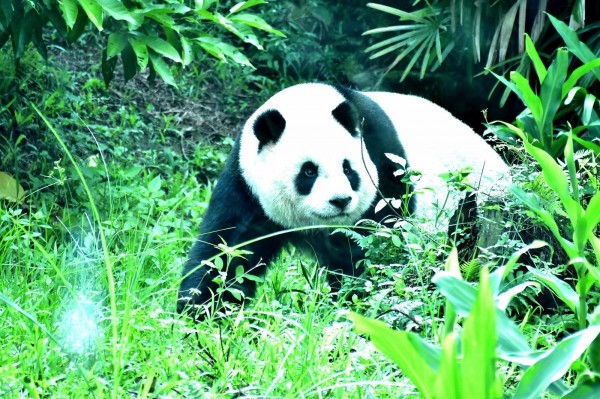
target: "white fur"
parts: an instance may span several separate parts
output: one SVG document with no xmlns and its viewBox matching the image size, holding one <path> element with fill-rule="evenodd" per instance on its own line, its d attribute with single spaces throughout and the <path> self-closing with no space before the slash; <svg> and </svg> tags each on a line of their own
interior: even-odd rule
<svg viewBox="0 0 600 399">
<path fill-rule="evenodd" d="M 415 96 L 383 92 L 367 92 L 366 94 L 378 104 L 392 120 L 404 149 L 411 169 L 422 173 L 422 178 L 414 185 L 417 198 L 417 216 L 431 222 L 439 212 L 437 208 L 445 204 L 445 209 L 450 213 L 454 212 L 460 198 L 456 195 L 448 197 L 448 187 L 439 174 L 458 171 L 469 166 L 473 170 L 468 178 L 470 185 L 478 189 L 478 203 L 485 201 L 490 197 L 498 197 L 504 193 L 510 180 L 509 168 L 497 153 L 480 137 L 465 124 L 441 107 L 425 99 Z"/>
<path fill-rule="evenodd" d="M 354 138 L 332 117 L 331 113 L 345 98 L 332 87 L 320 84 L 303 84 L 290 87 L 274 95 L 251 116 L 242 131 L 239 163 L 243 176 L 270 219 L 288 228 L 321 224 L 352 224 L 359 220 L 376 199 L 378 179 L 377 170 L 359 138 Z M 364 93 L 378 103 L 393 122 L 406 153 L 410 168 L 423 174 L 415 187 L 417 198 L 417 216 L 433 221 L 438 212 L 436 205 L 447 204 L 446 209 L 454 210 L 459 200 L 458 195 L 447 198 L 448 190 L 439 174 L 471 167 L 470 183 L 484 194 L 478 197 L 478 203 L 486 199 L 486 194 L 498 195 L 505 191 L 509 172 L 508 167 L 490 147 L 466 125 L 438 106 L 420 97 L 380 92 Z M 253 132 L 253 124 L 258 115 L 269 109 L 277 109 L 286 121 L 286 127 L 278 143 L 258 149 L 259 143 Z M 319 165 L 319 176 L 309 196 L 298 196 L 294 184 L 294 180 L 304 162 L 309 160 Z M 341 168 L 344 159 L 348 159 L 359 175 L 361 183 L 358 193 L 352 190 Z M 328 201 L 338 195 L 349 195 L 352 199 L 347 211 L 343 215 Z"/>
<path fill-rule="evenodd" d="M 324 224 L 354 224 L 369 208 L 377 194 L 368 174 L 378 183 L 377 169 L 368 156 L 359 138 L 353 138 L 330 114 L 344 99 L 334 88 L 325 85 L 305 84 L 283 90 L 272 97 L 251 116 L 242 131 L 240 154 L 240 167 L 245 179 L 270 219 L 288 228 Z M 259 114 L 270 109 L 277 109 L 286 121 L 286 129 L 277 144 L 265 146 L 258 152 L 259 143 L 252 130 L 253 123 Z M 309 195 L 299 197 L 294 185 L 294 179 L 305 161 L 311 161 L 319 166 L 319 176 Z M 348 159 L 359 175 L 361 184 L 358 192 L 353 191 L 342 169 L 343 159 Z M 328 201 L 336 196 L 351 196 L 351 201 L 343 215 Z M 366 166 L 363 163 L 363 153 Z"/>
</svg>

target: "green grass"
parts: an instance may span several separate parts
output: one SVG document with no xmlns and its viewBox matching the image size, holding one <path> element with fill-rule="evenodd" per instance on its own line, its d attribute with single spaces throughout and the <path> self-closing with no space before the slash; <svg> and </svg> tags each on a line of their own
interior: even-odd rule
<svg viewBox="0 0 600 399">
<path fill-rule="evenodd" d="M 0 211 L 2 224 L 1 279 L 0 293 L 5 305 L 1 314 L 0 343 L 0 397 L 21 397 L 83 398 L 92 397 L 259 397 L 393 397 L 402 391 L 411 392 L 412 388 L 389 362 L 353 331 L 351 325 L 341 313 L 342 306 L 332 302 L 323 290 L 310 290 L 298 270 L 287 272 L 298 257 L 285 254 L 268 276 L 254 303 L 244 310 L 235 310 L 226 318 L 195 323 L 174 313 L 176 289 L 185 252 L 194 234 L 195 223 L 179 223 L 181 207 L 161 211 L 161 201 L 185 204 L 196 201 L 183 190 L 171 190 L 163 195 L 155 191 L 156 206 L 123 213 L 115 203 L 105 220 L 97 221 L 82 213 L 79 225 L 67 227 L 50 212 L 44 215 L 22 213 L 4 203 Z M 133 181 L 112 182 L 115 193 Z M 99 238 L 102 229 L 107 245 L 105 254 Z M 287 292 L 282 287 L 295 287 L 305 293 Z"/>
</svg>

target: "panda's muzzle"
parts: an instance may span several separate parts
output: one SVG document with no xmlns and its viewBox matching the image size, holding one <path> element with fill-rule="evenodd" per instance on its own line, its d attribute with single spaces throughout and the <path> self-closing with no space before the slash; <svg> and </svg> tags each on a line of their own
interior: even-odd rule
<svg viewBox="0 0 600 399">
<path fill-rule="evenodd" d="M 350 196 L 338 196 L 331 198 L 329 201 L 329 203 L 341 211 L 345 211 L 352 199 Z"/>
</svg>

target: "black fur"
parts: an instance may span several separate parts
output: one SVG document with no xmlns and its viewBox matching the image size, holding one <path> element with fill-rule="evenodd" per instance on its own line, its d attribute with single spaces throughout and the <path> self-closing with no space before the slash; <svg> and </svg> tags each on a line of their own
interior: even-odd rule
<svg viewBox="0 0 600 399">
<path fill-rule="evenodd" d="M 218 275 L 218 271 L 201 263 L 220 254 L 217 244 L 225 243 L 230 247 L 284 229 L 267 217 L 242 176 L 239 166 L 240 137 L 230 155 L 213 193 L 200 230 L 200 237 L 193 247 L 183 271 L 183 279 L 179 290 L 177 311 L 181 312 L 189 306 L 208 303 L 213 299 L 219 298 L 217 291 L 219 285 L 214 280 Z M 383 154 L 388 152 L 405 158 L 404 150 L 398 139 L 391 121 L 377 104 L 359 92 L 334 86 L 347 99 L 332 112 L 333 117 L 352 134 L 361 134 L 365 142 L 367 154 L 376 166 L 379 174 L 379 190 L 384 197 L 400 198 L 411 191 L 410 186 L 400 182 L 393 174 L 398 167 Z M 291 243 L 312 249 L 321 265 L 346 275 L 358 275 L 363 271 L 353 266 L 365 256 L 358 246 L 342 234 L 333 234 L 328 230 L 320 231 L 312 230 L 307 233 L 289 233 L 257 241 L 242 248 L 253 253 L 234 259 L 227 269 L 227 287 L 234 283 L 236 266 L 243 266 L 244 271 L 256 275 L 263 274 L 266 266 L 281 250 L 282 246 Z M 285 128 L 285 121 L 278 111 L 270 110 L 261 114 L 254 123 L 254 132 L 260 142 L 259 151 L 264 144 L 278 141 Z M 312 188 L 310 172 L 302 177 L 296 177 L 296 184 L 300 194 Z M 348 163 L 340 166 L 347 169 L 347 175 L 353 189 L 358 189 L 359 184 L 372 184 L 368 182 L 359 182 L 356 173 Z M 363 217 L 378 220 L 396 211 L 373 213 L 377 199 Z M 245 279 L 240 288 L 249 296 L 255 292 L 255 281 Z M 330 276 L 330 283 L 334 289 L 339 287 L 339 277 L 333 272 Z M 236 301 L 226 290 L 220 298 L 229 301 Z M 412 199 L 407 207 L 410 212 L 414 211 L 415 205 Z M 227 264 L 224 255 L 222 263 Z"/>
<path fill-rule="evenodd" d="M 335 108 L 332 112 L 333 117 L 354 137 L 359 133 L 360 129 L 360 124 L 359 115 L 355 108 L 349 103 L 345 101 Z"/>
<path fill-rule="evenodd" d="M 312 162 L 308 161 L 302 165 L 300 172 L 296 177 L 294 182 L 297 192 L 301 195 L 308 195 L 311 191 L 318 176 L 318 166 Z"/>
<path fill-rule="evenodd" d="M 256 238 L 283 230 L 283 227 L 273 222 L 266 216 L 257 200 L 251 193 L 241 174 L 238 163 L 240 139 L 238 138 L 213 193 L 201 226 L 200 235 L 193 247 L 183 271 L 183 278 L 178 294 L 177 311 L 180 313 L 187 309 L 193 313 L 193 305 L 209 304 L 212 298 L 217 298 L 216 292 L 219 285 L 213 281 L 218 275 L 218 271 L 201 263 L 205 260 L 209 260 L 221 252 L 216 246 L 221 243 L 226 243 L 230 247 Z M 332 271 L 351 276 L 362 274 L 362 269 L 356 269 L 353 264 L 362 257 L 361 251 L 346 237 L 340 234 L 332 236 L 329 231 L 311 231 L 307 233 L 289 233 L 258 241 L 242 248 L 253 253 L 235 258 L 227 270 L 228 287 L 234 281 L 236 266 L 242 266 L 246 272 L 259 276 L 263 274 L 267 265 L 281 250 L 284 245 L 291 243 L 305 247 L 314 252 L 320 265 L 330 265 Z M 244 292 L 246 296 L 253 296 L 257 283 L 246 278 L 242 285 L 236 287 Z M 331 273 L 329 282 L 332 287 L 339 288 L 339 276 Z M 231 294 L 226 291 L 220 298 L 229 302 L 238 302 Z M 225 256 L 222 261 L 226 263 Z"/>
<path fill-rule="evenodd" d="M 384 198 L 400 198 L 412 192 L 412 187 L 405 183 L 400 182 L 398 177 L 394 176 L 394 172 L 398 170 L 398 165 L 385 156 L 385 153 L 391 153 L 406 159 L 406 154 L 399 140 L 392 122 L 378 104 L 362 93 L 340 86 L 334 86 L 346 99 L 357 113 L 360 120 L 360 130 L 364 140 L 368 155 L 376 167 L 379 175 L 379 190 Z M 387 216 L 391 214 L 395 214 L 397 210 L 388 209 L 374 214 L 374 205 L 363 218 L 375 220 L 383 220 L 382 216 Z M 416 202 L 413 195 L 411 196 L 407 205 L 408 213 L 412 214 L 416 209 Z M 369 182 L 362 182 L 368 185 Z"/>
<path fill-rule="evenodd" d="M 253 127 L 254 133 L 259 141 L 259 152 L 263 146 L 272 143 L 276 143 L 279 139 L 285 128 L 286 122 L 280 112 L 276 110 L 268 110 L 258 116 L 254 123 Z"/>
<path fill-rule="evenodd" d="M 348 160 L 344 160 L 342 167 L 347 178 L 353 191 L 358 191 L 360 188 L 361 183 L 358 174 L 352 167 L 349 161 Z"/>
</svg>

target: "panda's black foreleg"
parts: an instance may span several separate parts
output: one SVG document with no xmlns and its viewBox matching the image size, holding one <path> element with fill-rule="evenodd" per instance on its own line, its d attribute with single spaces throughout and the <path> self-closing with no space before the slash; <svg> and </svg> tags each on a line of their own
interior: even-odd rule
<svg viewBox="0 0 600 399">
<path fill-rule="evenodd" d="M 177 310 L 180 314 L 186 309 L 192 313 L 201 305 L 218 305 L 223 301 L 240 302 L 232 289 L 236 289 L 248 295 L 254 294 L 255 282 L 250 279 L 244 278 L 243 273 L 247 273 L 257 276 L 263 274 L 268 262 L 278 254 L 287 237 L 277 236 L 250 243 L 247 242 L 282 229 L 267 218 L 257 200 L 250 192 L 240 173 L 238 163 L 239 141 L 232 152 L 212 194 L 209 206 L 204 216 L 199 237 L 192 249 L 183 270 L 182 279 L 178 294 Z M 239 265 L 244 269 L 242 275 L 236 275 L 240 270 Z M 231 253 L 231 249 L 242 245 Z"/>
<path fill-rule="evenodd" d="M 364 251 L 354 242 L 348 237 L 341 233 L 330 234 L 330 231 L 324 231 L 319 234 L 312 236 L 310 240 L 310 245 L 314 248 L 316 256 L 321 266 L 325 266 L 329 270 L 328 277 L 328 282 L 333 292 L 336 293 L 340 290 L 342 280 L 344 276 L 357 277 L 363 274 L 364 270 L 363 266 L 357 266 L 358 262 L 364 258 Z"/>
<path fill-rule="evenodd" d="M 242 224 L 228 232 L 202 234 L 193 247 L 183 272 L 183 277 L 178 296 L 177 311 L 181 313 L 187 307 L 189 311 L 193 312 L 197 305 L 207 305 L 211 307 L 219 307 L 223 301 L 237 303 L 242 302 L 244 297 L 253 295 L 256 288 L 256 283 L 253 279 L 245 278 L 249 275 L 258 276 L 264 274 L 267 265 L 280 250 L 283 244 L 283 239 L 278 237 L 263 239 L 239 248 L 240 253 L 236 255 L 226 254 L 216 244 L 223 243 L 230 248 L 262 236 L 267 232 L 262 228 L 247 228 Z M 242 294 L 241 300 L 237 293 Z"/>
</svg>

